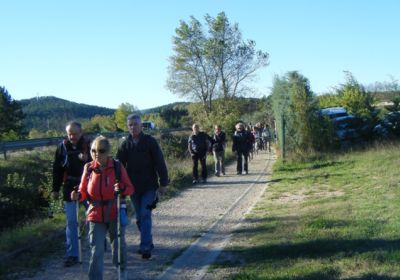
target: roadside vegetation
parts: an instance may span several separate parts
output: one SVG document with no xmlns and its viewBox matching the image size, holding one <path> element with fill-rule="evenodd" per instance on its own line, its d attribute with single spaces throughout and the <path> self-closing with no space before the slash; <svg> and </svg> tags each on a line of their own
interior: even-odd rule
<svg viewBox="0 0 400 280">
<path fill-rule="evenodd" d="M 322 159 L 303 162 L 276 162 L 269 186 L 261 200 L 247 218 L 246 225 L 237 231 L 232 245 L 224 251 L 215 268 L 219 268 L 232 274 L 228 279 L 242 280 L 259 279 L 316 279 L 400 279 L 400 242 L 399 238 L 400 226 L 400 190 L 399 186 L 400 176 L 397 168 L 400 163 L 400 144 L 373 147 L 366 151 L 359 151 L 338 155 L 327 155 Z"/>
</svg>

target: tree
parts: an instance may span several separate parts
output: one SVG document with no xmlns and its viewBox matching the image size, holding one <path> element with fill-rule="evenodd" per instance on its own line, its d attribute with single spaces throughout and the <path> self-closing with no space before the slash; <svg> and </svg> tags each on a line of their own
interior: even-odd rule
<svg viewBox="0 0 400 280">
<path fill-rule="evenodd" d="M 206 50 L 207 39 L 202 30 L 201 23 L 192 16 L 190 23 L 180 21 L 180 27 L 176 29 L 176 36 L 173 37 L 174 50 L 175 54 L 169 58 L 170 64 L 168 68 L 169 76 L 167 80 L 167 87 L 170 91 L 183 97 L 186 97 L 191 100 L 199 100 L 203 105 L 204 110 L 206 114 L 211 111 L 211 104 L 218 78 L 218 74 L 217 69 L 213 66 L 213 61 L 207 53 Z"/>
<path fill-rule="evenodd" d="M 225 101 L 233 97 L 244 96 L 250 91 L 248 84 L 252 79 L 256 71 L 260 68 L 268 65 L 268 53 L 255 50 L 255 42 L 251 40 L 243 41 L 242 36 L 237 24 L 231 25 L 225 13 L 221 12 L 216 18 L 206 15 L 205 18 L 208 28 L 208 33 L 203 32 L 201 23 L 196 18 L 192 17 L 190 23 L 180 21 L 180 27 L 176 29 L 176 35 L 173 42 L 175 54 L 170 57 L 169 74 L 167 81 L 167 88 L 176 94 L 179 94 L 190 99 L 200 101 L 203 107 L 206 117 L 213 111 L 212 102 L 217 98 L 223 98 Z"/>
<path fill-rule="evenodd" d="M 260 68 L 267 66 L 269 56 L 267 52 L 255 49 L 256 44 L 254 40 L 243 41 L 242 36 L 237 23 L 231 25 L 225 13 L 221 11 L 215 19 L 208 15 L 205 18 L 208 24 L 211 36 L 207 43 L 207 52 L 212 59 L 214 64 L 217 69 L 219 77 L 219 93 L 225 100 L 232 97 L 245 96 L 250 89 L 246 86 L 246 82 L 251 81 L 256 71 Z"/>
<path fill-rule="evenodd" d="M 115 112 L 114 116 L 116 125 L 117 125 L 117 128 L 123 130 L 123 131 L 127 131 L 127 117 L 128 115 L 138 111 L 138 108 L 133 105 L 129 103 L 123 103 L 119 105 Z"/>
<path fill-rule="evenodd" d="M 0 87 L 0 140 L 13 140 L 18 139 L 22 131 L 22 121 L 24 117 L 21 107 L 16 101 L 12 99 L 5 87 Z"/>
<path fill-rule="evenodd" d="M 372 95 L 365 91 L 364 87 L 360 84 L 358 82 L 350 72 L 345 72 L 346 76 L 346 83 L 341 86 L 337 91 L 341 101 L 341 104 L 346 108 L 348 112 L 357 116 L 366 118 L 371 119 L 375 117 L 374 109 L 373 105 L 374 101 Z"/>
</svg>

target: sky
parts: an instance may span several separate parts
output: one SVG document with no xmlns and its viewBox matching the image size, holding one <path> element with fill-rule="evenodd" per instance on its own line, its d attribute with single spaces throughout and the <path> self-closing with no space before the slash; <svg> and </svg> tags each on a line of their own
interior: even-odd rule
<svg viewBox="0 0 400 280">
<path fill-rule="evenodd" d="M 15 101 L 40 96 L 54 96 L 75 102 L 112 108 L 116 108 L 122 103 L 129 103 L 142 110 L 185 100 L 169 92 L 166 87 L 168 59 L 173 53 L 172 39 L 181 20 L 188 22 L 192 15 L 205 26 L 204 15 L 215 17 L 224 11 L 231 24 L 238 23 L 243 39 L 256 41 L 256 49 L 269 52 L 269 66 L 259 70 L 253 86 L 258 96 L 269 95 L 276 75 L 283 76 L 289 71 L 298 71 L 309 80 L 311 88 L 316 94 L 329 92 L 345 81 L 344 71 L 350 71 L 359 83 L 369 84 L 400 79 L 400 1 L 396 0 L 182 0 L 84 0 L 55 1 L 51 0 L 0 0 L 0 86 L 5 87 Z"/>
</svg>

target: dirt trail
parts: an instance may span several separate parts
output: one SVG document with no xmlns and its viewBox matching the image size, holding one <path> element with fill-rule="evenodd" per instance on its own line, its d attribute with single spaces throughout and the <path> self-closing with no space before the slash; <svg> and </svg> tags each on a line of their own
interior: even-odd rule
<svg viewBox="0 0 400 280">
<path fill-rule="evenodd" d="M 140 255 L 136 254 L 138 241 L 138 233 L 134 221 L 131 221 L 126 233 L 128 250 L 128 278 L 133 280 L 148 279 L 202 279 L 209 264 L 213 262 L 229 239 L 232 232 L 241 222 L 245 215 L 255 204 L 267 187 L 267 182 L 275 156 L 262 151 L 249 162 L 249 175 L 236 175 L 235 162 L 227 167 L 225 176 L 217 177 L 211 176 L 206 184 L 198 184 L 183 191 L 173 198 L 158 205 L 153 214 L 153 235 L 155 247 L 152 258 L 148 260 L 142 260 Z M 88 268 L 89 250 L 85 244 L 83 255 L 83 265 L 66 268 L 62 267 L 62 257 L 61 253 L 52 257 L 45 262 L 43 270 L 39 272 L 32 278 L 23 278 L 38 280 L 59 280 L 87 279 L 86 273 Z M 105 256 L 105 267 L 104 280 L 117 279 L 116 269 L 111 265 L 111 255 L 109 249 Z"/>
</svg>

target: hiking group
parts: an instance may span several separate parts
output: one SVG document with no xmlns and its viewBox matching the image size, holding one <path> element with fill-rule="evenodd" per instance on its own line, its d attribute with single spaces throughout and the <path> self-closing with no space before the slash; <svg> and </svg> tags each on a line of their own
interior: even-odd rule
<svg viewBox="0 0 400 280">
<path fill-rule="evenodd" d="M 53 166 L 53 183 L 52 196 L 57 199 L 62 186 L 63 193 L 64 209 L 66 217 L 66 258 L 63 265 L 69 267 L 82 262 L 81 255 L 81 239 L 79 227 L 79 201 L 85 206 L 89 230 L 90 256 L 88 274 L 90 280 L 103 280 L 105 241 L 108 233 L 111 247 L 113 265 L 117 268 L 118 279 L 127 279 L 127 257 L 125 237 L 125 231 L 127 223 L 126 210 L 126 198 L 129 197 L 135 212 L 136 224 L 140 234 L 140 243 L 137 252 L 144 259 L 150 259 L 154 248 L 152 233 L 152 211 L 156 206 L 160 194 L 165 193 L 169 181 L 167 168 L 164 157 L 159 145 L 154 137 L 143 132 L 141 119 L 139 115 L 131 114 L 127 118 L 128 137 L 119 145 L 115 160 L 111 155 L 111 148 L 109 140 L 105 137 L 99 136 L 91 142 L 83 135 L 80 123 L 74 121 L 66 124 L 67 137 L 58 145 L 55 155 Z M 188 147 L 193 163 L 192 175 L 194 184 L 199 183 L 198 167 L 200 161 L 202 182 L 206 182 L 207 178 L 206 158 L 208 153 L 213 153 L 215 165 L 215 176 L 225 175 L 225 162 L 226 135 L 220 125 L 215 125 L 215 130 L 212 137 L 201 131 L 198 124 L 194 124 L 188 142 Z M 233 136 L 232 150 L 237 156 L 237 174 L 248 173 L 248 158 L 253 149 L 257 138 L 240 122 L 235 126 L 236 130 Z"/>
</svg>

